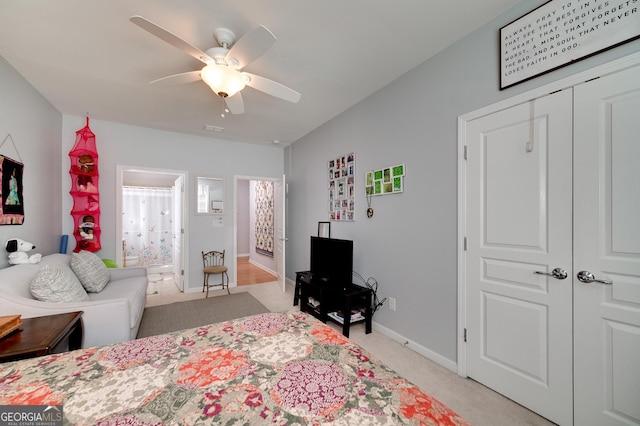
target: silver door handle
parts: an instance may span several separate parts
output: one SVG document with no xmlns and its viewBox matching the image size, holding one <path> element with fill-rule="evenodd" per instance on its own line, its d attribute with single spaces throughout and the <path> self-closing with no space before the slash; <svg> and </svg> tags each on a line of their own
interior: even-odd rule
<svg viewBox="0 0 640 426">
<path fill-rule="evenodd" d="M 551 271 L 551 273 L 538 271 L 534 271 L 534 274 L 545 275 L 550 276 L 554 278 L 562 280 L 567 278 L 568 274 L 567 273 L 564 269 L 560 268 L 556 268 Z"/>
<path fill-rule="evenodd" d="M 582 282 L 583 283 L 590 283 L 595 282 L 610 285 L 614 283 L 610 280 L 604 280 L 596 279 L 593 273 L 592 273 L 588 271 L 580 271 L 577 275 L 578 280 Z"/>
</svg>

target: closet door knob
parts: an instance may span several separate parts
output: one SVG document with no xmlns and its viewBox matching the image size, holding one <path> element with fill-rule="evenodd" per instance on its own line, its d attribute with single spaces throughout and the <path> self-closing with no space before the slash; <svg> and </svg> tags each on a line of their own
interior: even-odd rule
<svg viewBox="0 0 640 426">
<path fill-rule="evenodd" d="M 610 285 L 614 283 L 610 280 L 604 280 L 596 279 L 593 273 L 592 273 L 588 271 L 580 271 L 577 275 L 578 280 L 582 282 L 583 283 L 590 283 L 595 282 Z"/>
<path fill-rule="evenodd" d="M 552 277 L 561 280 L 566 279 L 568 275 L 566 271 L 564 269 L 560 268 L 556 268 L 551 271 L 551 273 L 538 271 L 534 271 L 535 274 L 551 276 Z"/>
</svg>

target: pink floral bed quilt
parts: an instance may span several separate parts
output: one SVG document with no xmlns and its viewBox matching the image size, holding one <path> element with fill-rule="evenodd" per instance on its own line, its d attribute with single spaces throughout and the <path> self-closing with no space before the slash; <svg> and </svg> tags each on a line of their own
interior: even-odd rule
<svg viewBox="0 0 640 426">
<path fill-rule="evenodd" d="M 240 425 L 253 424 L 297 425 L 311 424 L 362 425 L 416 424 L 439 425 L 465 425 L 465 421 L 449 409 L 370 356 L 367 352 L 332 328 L 301 312 L 292 311 L 287 313 L 268 313 L 113 345 L 76 351 L 27 360 L 0 364 L 0 405 L 62 405 L 65 424 L 99 425 L 226 424 Z"/>
</svg>

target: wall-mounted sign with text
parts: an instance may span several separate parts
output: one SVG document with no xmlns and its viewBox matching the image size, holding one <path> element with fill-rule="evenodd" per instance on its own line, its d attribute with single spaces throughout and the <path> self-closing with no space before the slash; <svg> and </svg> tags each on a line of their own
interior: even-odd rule
<svg viewBox="0 0 640 426">
<path fill-rule="evenodd" d="M 551 0 L 500 29 L 500 88 L 504 89 L 511 86 L 640 37 L 640 0 Z"/>
</svg>

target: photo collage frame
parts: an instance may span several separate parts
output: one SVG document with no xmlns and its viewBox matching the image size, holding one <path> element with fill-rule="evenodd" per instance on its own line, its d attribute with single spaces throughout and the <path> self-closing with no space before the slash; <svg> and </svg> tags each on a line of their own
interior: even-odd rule
<svg viewBox="0 0 640 426">
<path fill-rule="evenodd" d="M 355 213 L 355 153 L 352 153 L 332 159 L 328 163 L 328 179 L 329 201 L 329 219 L 332 221 L 354 221 Z"/>
<path fill-rule="evenodd" d="M 365 192 L 367 196 L 382 195 L 398 193 L 402 193 L 404 190 L 404 184 L 403 180 L 405 175 L 405 165 L 403 164 L 394 166 L 370 171 L 365 174 Z"/>
</svg>

